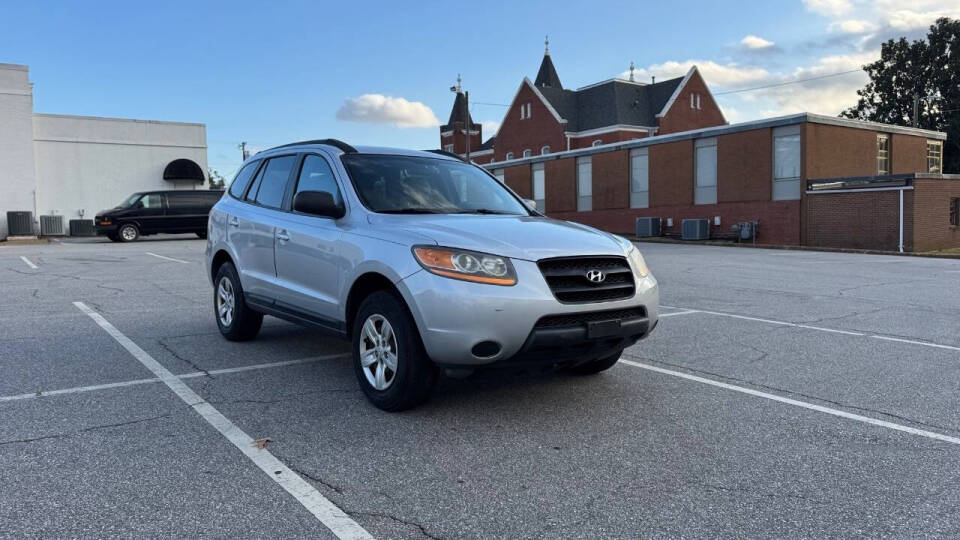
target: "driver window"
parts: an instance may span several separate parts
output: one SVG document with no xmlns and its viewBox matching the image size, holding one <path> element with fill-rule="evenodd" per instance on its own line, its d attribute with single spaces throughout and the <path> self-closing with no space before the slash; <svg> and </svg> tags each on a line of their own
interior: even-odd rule
<svg viewBox="0 0 960 540">
<path fill-rule="evenodd" d="M 295 193 L 299 193 L 302 191 L 324 191 L 332 194 L 335 203 L 338 205 L 342 204 L 342 198 L 332 171 L 326 160 L 319 156 L 315 155 L 307 155 L 304 159 L 299 176 Z"/>
<path fill-rule="evenodd" d="M 161 194 L 149 194 L 144 196 L 140 200 L 140 204 L 142 208 L 149 209 L 157 209 L 161 208 L 162 204 Z"/>
</svg>

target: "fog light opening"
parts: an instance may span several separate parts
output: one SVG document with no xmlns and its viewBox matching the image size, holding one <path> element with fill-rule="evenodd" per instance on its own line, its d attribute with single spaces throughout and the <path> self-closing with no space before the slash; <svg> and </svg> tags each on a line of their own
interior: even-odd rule
<svg viewBox="0 0 960 540">
<path fill-rule="evenodd" d="M 480 358 L 487 358 L 492 357 L 500 353 L 501 349 L 501 344 L 488 340 L 480 342 L 473 346 L 471 351 L 474 356 Z"/>
</svg>

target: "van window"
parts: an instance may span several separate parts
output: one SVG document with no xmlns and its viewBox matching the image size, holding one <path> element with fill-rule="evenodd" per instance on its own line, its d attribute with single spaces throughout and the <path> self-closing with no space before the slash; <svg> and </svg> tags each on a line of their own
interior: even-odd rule
<svg viewBox="0 0 960 540">
<path fill-rule="evenodd" d="M 247 164 L 239 171 L 231 182 L 229 190 L 230 195 L 236 198 L 242 198 L 256 171 L 259 160 Z"/>
<path fill-rule="evenodd" d="M 148 209 L 158 209 L 162 207 L 162 199 L 160 194 L 147 194 L 141 198 L 140 203 L 140 207 Z"/>
<path fill-rule="evenodd" d="M 216 201 L 211 198 L 207 193 L 199 191 L 195 193 L 183 192 L 175 192 L 167 193 L 168 208 L 172 210 L 191 209 L 209 209 Z"/>
<path fill-rule="evenodd" d="M 269 207 L 278 208 L 282 206 L 283 197 L 290 174 L 296 160 L 296 156 L 285 156 L 269 159 L 266 164 L 263 172 L 258 180 L 259 184 L 255 199 L 258 204 Z"/>
</svg>

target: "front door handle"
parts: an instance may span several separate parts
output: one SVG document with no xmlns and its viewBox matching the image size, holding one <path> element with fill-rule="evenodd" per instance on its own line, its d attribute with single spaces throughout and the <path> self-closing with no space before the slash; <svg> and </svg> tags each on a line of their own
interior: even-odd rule
<svg viewBox="0 0 960 540">
<path fill-rule="evenodd" d="M 289 236 L 285 230 L 279 230 L 276 234 L 276 238 L 282 242 L 284 242 L 289 241 L 290 237 Z"/>
<path fill-rule="evenodd" d="M 228 222 L 229 225 L 233 227 L 239 227 L 239 221 L 237 217 L 236 216 L 232 216 Z"/>
</svg>

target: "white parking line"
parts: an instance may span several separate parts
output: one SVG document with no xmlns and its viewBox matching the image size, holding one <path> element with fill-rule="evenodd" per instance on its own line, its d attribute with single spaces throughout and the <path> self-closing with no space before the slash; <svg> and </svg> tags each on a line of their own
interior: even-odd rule
<svg viewBox="0 0 960 540">
<path fill-rule="evenodd" d="M 677 371 L 666 369 L 643 363 L 629 360 L 622 359 L 618 362 L 631 366 L 663 374 L 681 378 L 774 401 L 860 422 L 954 444 L 960 445 L 960 438 L 920 429 L 843 411 L 756 390 L 726 383 Z"/>
<path fill-rule="evenodd" d="M 290 469 L 265 448 L 257 448 L 252 438 L 196 393 L 181 379 L 165 368 L 145 351 L 123 334 L 102 316 L 81 302 L 74 302 L 75 306 L 85 313 L 132 355 L 235 446 L 265 473 L 295 498 L 336 536 L 342 539 L 373 539 L 371 535 L 339 508 L 323 496 L 310 484 Z"/>
<path fill-rule="evenodd" d="M 25 263 L 32 269 L 38 269 L 38 266 L 36 265 L 24 256 L 20 256 L 20 259 Z"/>
<path fill-rule="evenodd" d="M 904 339 L 886 335 L 851 331 L 815 326 L 805 324 L 747 316 L 730 313 L 679 307 L 661 305 L 660 307 L 665 307 L 671 309 L 688 309 L 692 312 L 696 312 L 711 315 L 751 321 L 783 326 L 807 329 L 818 331 L 848 335 L 865 337 L 908 344 L 948 350 L 960 352 L 960 347 L 919 340 Z M 662 313 L 661 317 L 666 316 Z"/>
<path fill-rule="evenodd" d="M 0 396 L 0 402 L 30 399 L 51 396 L 95 391 L 161 382 L 160 378 L 146 378 L 118 382 L 45 391 L 6 396 Z M 282 367 L 315 362 L 347 356 L 348 352 L 343 354 L 325 355 L 301 359 L 227 368 L 203 372 L 199 371 L 177 375 L 180 379 L 188 379 L 213 375 L 228 374 L 256 370 Z"/>
<path fill-rule="evenodd" d="M 156 254 L 151 252 L 144 252 L 148 255 L 158 258 L 184 264 L 189 264 L 189 261 L 174 258 Z"/>
</svg>

